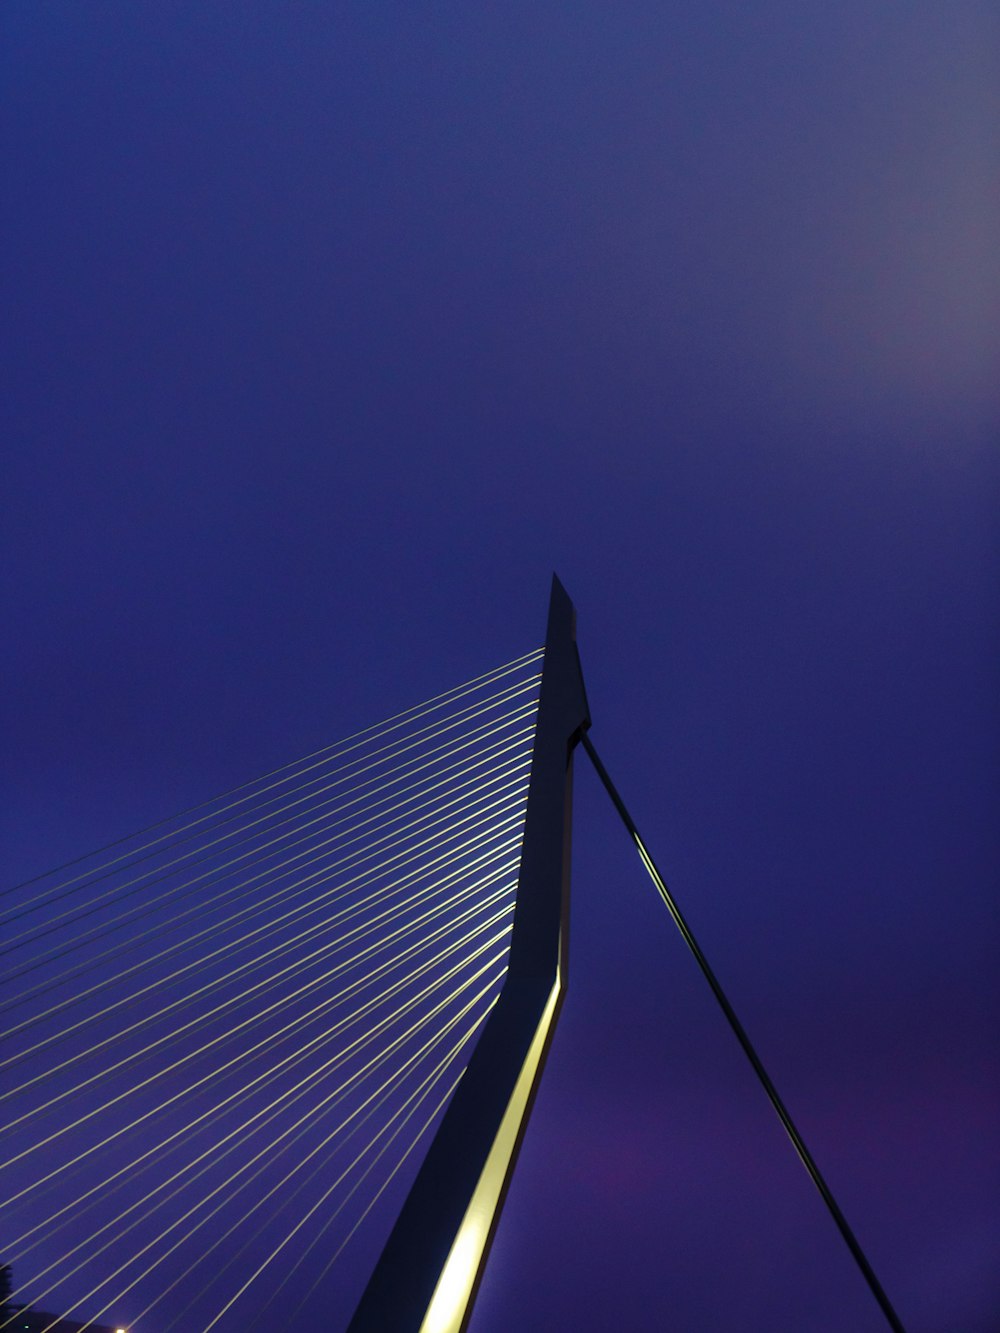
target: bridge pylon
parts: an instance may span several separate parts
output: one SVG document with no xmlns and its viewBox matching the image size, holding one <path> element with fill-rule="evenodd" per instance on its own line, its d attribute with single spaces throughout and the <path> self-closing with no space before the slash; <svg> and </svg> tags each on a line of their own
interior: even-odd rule
<svg viewBox="0 0 1000 1333">
<path fill-rule="evenodd" d="M 558 578 L 553 576 L 508 971 L 502 988 L 350 1324 L 348 1333 L 457 1333 L 466 1328 L 522 1140 L 566 988 L 567 970 L 573 751 L 591 723 L 576 643 L 574 607 Z"/>
</svg>

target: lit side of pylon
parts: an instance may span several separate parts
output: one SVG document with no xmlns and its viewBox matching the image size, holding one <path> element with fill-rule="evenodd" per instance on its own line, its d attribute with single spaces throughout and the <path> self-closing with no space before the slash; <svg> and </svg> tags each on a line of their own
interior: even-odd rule
<svg viewBox="0 0 1000 1333">
<path fill-rule="evenodd" d="M 567 977 L 568 911 L 573 749 L 591 723 L 575 640 L 575 608 L 554 576 L 549 608 L 544 660 L 508 973 L 498 998 L 349 1327 L 349 1333 L 460 1333 L 466 1326 L 504 1200 L 565 991 Z"/>
</svg>

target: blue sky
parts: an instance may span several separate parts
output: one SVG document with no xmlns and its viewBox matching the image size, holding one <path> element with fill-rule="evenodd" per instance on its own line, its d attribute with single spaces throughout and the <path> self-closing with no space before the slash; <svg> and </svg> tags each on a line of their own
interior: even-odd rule
<svg viewBox="0 0 1000 1333">
<path fill-rule="evenodd" d="M 910 1331 L 986 1333 L 998 1307 L 997 669 L 998 17 L 988 4 L 532 5 L 6 4 L 0 15 L 4 176 L 4 426 L 8 880 L 16 880 L 313 749 L 537 645 L 553 568 L 574 597 L 597 744 Z M 571 989 L 472 1329 L 876 1329 L 881 1320 L 581 759 Z"/>
</svg>

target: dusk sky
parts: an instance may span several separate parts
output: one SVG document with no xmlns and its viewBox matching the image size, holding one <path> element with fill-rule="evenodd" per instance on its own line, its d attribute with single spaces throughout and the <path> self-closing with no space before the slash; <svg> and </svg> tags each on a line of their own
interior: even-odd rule
<svg viewBox="0 0 1000 1333">
<path fill-rule="evenodd" d="M 540 646 L 552 570 L 575 600 L 593 739 L 909 1333 L 995 1333 L 1000 1327 L 1000 1118 L 998 562 L 1000 558 L 1000 15 L 982 2 L 511 4 L 5 0 L 0 9 L 3 279 L 4 881 L 13 883 L 283 764 Z M 471 1332 L 878 1333 L 879 1312 L 581 752 L 577 764 L 570 989 L 474 1317 Z"/>
</svg>

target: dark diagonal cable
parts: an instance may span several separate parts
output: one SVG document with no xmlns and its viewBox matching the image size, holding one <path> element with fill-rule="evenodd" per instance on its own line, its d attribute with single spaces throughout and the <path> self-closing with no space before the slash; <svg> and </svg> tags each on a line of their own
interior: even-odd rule
<svg viewBox="0 0 1000 1333">
<path fill-rule="evenodd" d="M 637 849 L 643 862 L 674 922 L 712 990 L 730 1026 L 752 1066 L 799 1157 L 813 1181 L 890 1326 L 897 1333 L 905 1333 L 904 1327 L 785 1106 L 742 1025 L 641 838 L 637 828 L 588 736 L 584 732 L 582 743 Z"/>
</svg>

